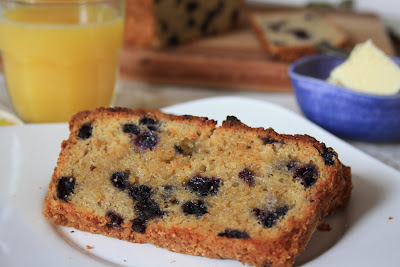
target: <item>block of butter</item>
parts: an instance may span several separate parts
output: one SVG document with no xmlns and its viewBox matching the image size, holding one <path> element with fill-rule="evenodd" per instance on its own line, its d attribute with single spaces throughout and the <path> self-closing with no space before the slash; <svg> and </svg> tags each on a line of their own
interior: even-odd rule
<svg viewBox="0 0 400 267">
<path fill-rule="evenodd" d="M 342 86 L 346 88 L 368 93 L 382 95 L 390 95 L 399 93 L 400 89 L 400 67 L 393 62 L 384 52 L 375 46 L 371 40 L 366 41 L 366 42 L 356 45 L 352 51 L 349 57 L 345 62 L 333 69 L 328 80 L 328 82 Z"/>
</svg>

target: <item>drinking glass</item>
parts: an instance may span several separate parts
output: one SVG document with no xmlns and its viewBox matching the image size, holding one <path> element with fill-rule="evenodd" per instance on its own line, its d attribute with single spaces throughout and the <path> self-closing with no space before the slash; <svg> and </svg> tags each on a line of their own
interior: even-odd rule
<svg viewBox="0 0 400 267">
<path fill-rule="evenodd" d="M 119 55 L 123 44 L 124 0 L 0 0 L 0 48 L 7 90 L 12 103 L 19 116 L 26 122 L 59 122 L 68 121 L 76 112 L 112 104 L 115 89 L 118 81 L 119 67 Z"/>
</svg>

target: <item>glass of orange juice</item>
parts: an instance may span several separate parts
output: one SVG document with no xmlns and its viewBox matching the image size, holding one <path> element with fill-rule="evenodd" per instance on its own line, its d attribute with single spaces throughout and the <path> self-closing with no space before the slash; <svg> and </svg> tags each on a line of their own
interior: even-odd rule
<svg viewBox="0 0 400 267">
<path fill-rule="evenodd" d="M 119 55 L 123 42 L 124 0 L 0 0 L 0 48 L 7 89 L 14 107 L 19 116 L 26 122 L 60 122 L 67 121 L 78 111 L 111 105 L 118 80 L 119 66 Z"/>
</svg>

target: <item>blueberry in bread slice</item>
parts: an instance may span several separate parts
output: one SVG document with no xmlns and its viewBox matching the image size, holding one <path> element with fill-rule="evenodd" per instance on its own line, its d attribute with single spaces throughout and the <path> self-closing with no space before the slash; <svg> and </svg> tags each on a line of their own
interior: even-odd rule
<svg viewBox="0 0 400 267">
<path fill-rule="evenodd" d="M 305 247 L 312 234 L 327 215 L 346 206 L 352 190 L 350 169 L 341 163 L 336 152 L 309 136 L 277 134 L 273 129 L 255 128 L 248 127 L 233 116 L 228 116 L 219 128 L 214 120 L 187 115 L 177 116 L 166 114 L 153 110 L 132 110 L 120 108 L 101 108 L 96 110 L 77 113 L 70 122 L 70 137 L 63 142 L 58 162 L 50 182 L 43 214 L 55 223 L 136 243 L 150 243 L 176 252 L 213 258 L 227 258 L 257 266 L 290 266 Z"/>
<path fill-rule="evenodd" d="M 275 12 L 255 12 L 249 15 L 249 22 L 263 48 L 273 57 L 279 60 L 290 62 L 307 55 L 313 54 L 318 52 L 317 46 L 322 43 L 327 44 L 332 47 L 342 47 L 347 44 L 348 40 L 347 34 L 325 15 L 310 11 L 277 11 Z"/>
</svg>

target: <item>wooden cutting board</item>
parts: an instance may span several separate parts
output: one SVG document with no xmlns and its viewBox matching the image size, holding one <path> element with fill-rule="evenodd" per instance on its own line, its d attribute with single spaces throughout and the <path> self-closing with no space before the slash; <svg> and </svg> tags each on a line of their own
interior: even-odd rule
<svg viewBox="0 0 400 267">
<path fill-rule="evenodd" d="M 214 37 L 173 48 L 162 50 L 151 50 L 125 46 L 121 56 L 121 78 L 156 83 L 163 83 L 207 87 L 260 91 L 291 92 L 291 86 L 287 72 L 289 64 L 273 60 L 263 49 L 248 26 L 244 25 L 240 30 L 222 36 Z M 381 49 L 389 55 L 394 55 L 394 48 L 382 22 L 378 17 L 372 14 L 360 14 L 344 11 L 323 10 L 328 16 L 349 33 L 351 39 L 350 46 L 371 38 Z M 246 5 L 246 13 L 255 10 L 264 10 L 270 12 L 289 8 L 274 6 Z"/>
</svg>

